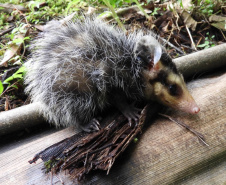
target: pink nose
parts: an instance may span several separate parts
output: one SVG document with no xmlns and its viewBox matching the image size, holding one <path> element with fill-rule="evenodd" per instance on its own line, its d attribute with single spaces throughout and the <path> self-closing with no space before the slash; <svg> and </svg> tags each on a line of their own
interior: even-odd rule
<svg viewBox="0 0 226 185">
<path fill-rule="evenodd" d="M 200 110 L 200 108 L 199 107 L 195 107 L 192 109 L 192 113 L 197 114 Z"/>
</svg>

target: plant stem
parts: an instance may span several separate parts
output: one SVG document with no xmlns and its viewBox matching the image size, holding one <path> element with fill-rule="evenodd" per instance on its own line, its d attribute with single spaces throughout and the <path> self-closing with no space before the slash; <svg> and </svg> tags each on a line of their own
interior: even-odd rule
<svg viewBox="0 0 226 185">
<path fill-rule="evenodd" d="M 125 32 L 126 32 L 126 30 L 124 26 L 121 22 L 113 7 L 108 0 L 103 0 L 103 1 L 107 6 L 110 10 L 111 11 L 114 18 L 117 22 L 120 28 Z"/>
</svg>

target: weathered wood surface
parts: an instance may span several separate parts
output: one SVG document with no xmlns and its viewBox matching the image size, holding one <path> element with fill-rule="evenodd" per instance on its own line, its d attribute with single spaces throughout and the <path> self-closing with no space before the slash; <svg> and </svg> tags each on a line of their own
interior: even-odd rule
<svg viewBox="0 0 226 185">
<path fill-rule="evenodd" d="M 146 130 L 139 139 L 137 143 L 132 144 L 113 167 L 108 176 L 104 173 L 99 171 L 90 175 L 83 184 L 177 184 L 226 184 L 226 94 L 226 73 L 219 78 L 214 77 L 194 82 L 189 85 L 192 90 L 192 94 L 196 100 L 198 105 L 200 105 L 201 111 L 198 115 L 192 116 L 179 112 L 167 112 L 171 116 L 186 123 L 204 135 L 209 146 L 203 146 L 193 134 L 172 122 L 160 117 L 150 126 L 146 126 Z M 33 158 L 34 155 L 48 146 L 74 134 L 74 131 L 68 128 L 60 131 L 50 130 L 44 132 L 27 138 L 2 144 L 0 151 L 0 184 L 50 184 L 50 175 L 43 174 L 41 170 L 43 163 L 39 160 L 36 164 L 30 165 L 27 161 Z M 63 174 L 59 174 L 65 184 L 74 184 L 71 180 Z M 53 184 L 61 184 L 58 179 L 54 176 Z"/>
</svg>

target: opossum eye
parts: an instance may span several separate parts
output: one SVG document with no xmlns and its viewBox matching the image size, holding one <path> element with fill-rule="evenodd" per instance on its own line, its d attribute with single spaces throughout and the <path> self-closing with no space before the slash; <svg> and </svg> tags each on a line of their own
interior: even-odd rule
<svg viewBox="0 0 226 185">
<path fill-rule="evenodd" d="M 180 94 L 181 90 L 178 86 L 179 85 L 173 84 L 171 84 L 168 86 L 169 92 L 172 96 L 179 96 L 181 93 Z"/>
<path fill-rule="evenodd" d="M 136 58 L 137 61 L 140 61 L 141 59 L 140 55 L 139 57 L 138 55 Z"/>
<path fill-rule="evenodd" d="M 153 57 L 149 56 L 146 58 L 150 61 L 153 59 L 151 58 Z"/>
<path fill-rule="evenodd" d="M 177 85 L 176 84 L 173 84 L 169 85 L 168 89 L 169 87 L 169 92 L 172 96 L 176 96 L 177 94 Z"/>
<path fill-rule="evenodd" d="M 142 58 L 139 56 L 137 56 L 136 59 L 136 61 L 140 63 L 143 62 Z"/>
</svg>

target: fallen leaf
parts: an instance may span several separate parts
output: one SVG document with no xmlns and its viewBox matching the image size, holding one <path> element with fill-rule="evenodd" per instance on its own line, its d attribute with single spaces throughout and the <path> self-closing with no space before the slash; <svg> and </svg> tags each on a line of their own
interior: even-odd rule
<svg viewBox="0 0 226 185">
<path fill-rule="evenodd" d="M 221 30 L 226 31 L 226 17 L 225 17 L 218 15 L 212 15 L 209 17 L 209 21 L 212 22 L 211 25 Z"/>
<path fill-rule="evenodd" d="M 44 26 L 42 25 L 34 25 L 34 27 L 40 31 L 44 31 Z"/>
<path fill-rule="evenodd" d="M 162 23 L 166 21 L 167 22 L 173 18 L 173 13 L 170 11 L 168 11 L 166 12 L 157 19 L 156 19 L 154 23 L 159 29 L 160 25 L 162 25 Z"/>
<path fill-rule="evenodd" d="M 226 21 L 226 17 L 224 16 L 225 17 L 218 15 L 214 15 L 214 14 L 210 16 L 209 19 L 210 22 L 217 22 Z"/>
<path fill-rule="evenodd" d="M 187 27 L 192 29 L 192 31 L 195 31 L 196 30 L 197 22 L 198 21 L 196 21 L 192 18 L 190 13 L 184 10 L 180 11 L 182 10 L 178 10 L 178 11 L 180 14 L 183 20 L 184 20 L 184 24 L 188 26 Z"/>
<path fill-rule="evenodd" d="M 6 51 L 3 58 L 2 63 L 1 61 L 0 66 L 4 66 L 6 67 L 8 66 L 7 63 L 10 59 L 14 57 L 16 54 L 20 52 L 21 48 L 23 43 L 20 44 L 12 43 L 10 44 L 10 48 L 6 50 Z M 19 34 L 15 36 L 14 39 L 22 39 L 24 38 L 23 34 Z"/>
<path fill-rule="evenodd" d="M 4 8 L 1 10 L 0 8 L 0 11 L 2 11 L 6 13 L 12 13 L 14 9 L 18 9 L 19 11 L 26 12 L 29 10 L 24 7 L 20 5 L 16 5 L 8 3 L 0 3 L 0 7 Z"/>
<path fill-rule="evenodd" d="M 71 19 L 72 21 L 72 17 L 73 18 L 76 13 L 77 15 L 77 12 L 75 12 L 71 14 L 64 18 L 65 19 L 60 20 L 61 25 L 66 25 L 66 23 L 70 21 Z"/>
<path fill-rule="evenodd" d="M 221 30 L 226 31 L 226 22 L 224 21 L 225 22 L 221 21 L 223 22 L 212 23 L 211 25 Z"/>
<path fill-rule="evenodd" d="M 96 8 L 90 6 L 89 5 L 88 10 L 85 14 L 87 15 L 91 15 L 95 13 L 97 10 Z"/>
</svg>

